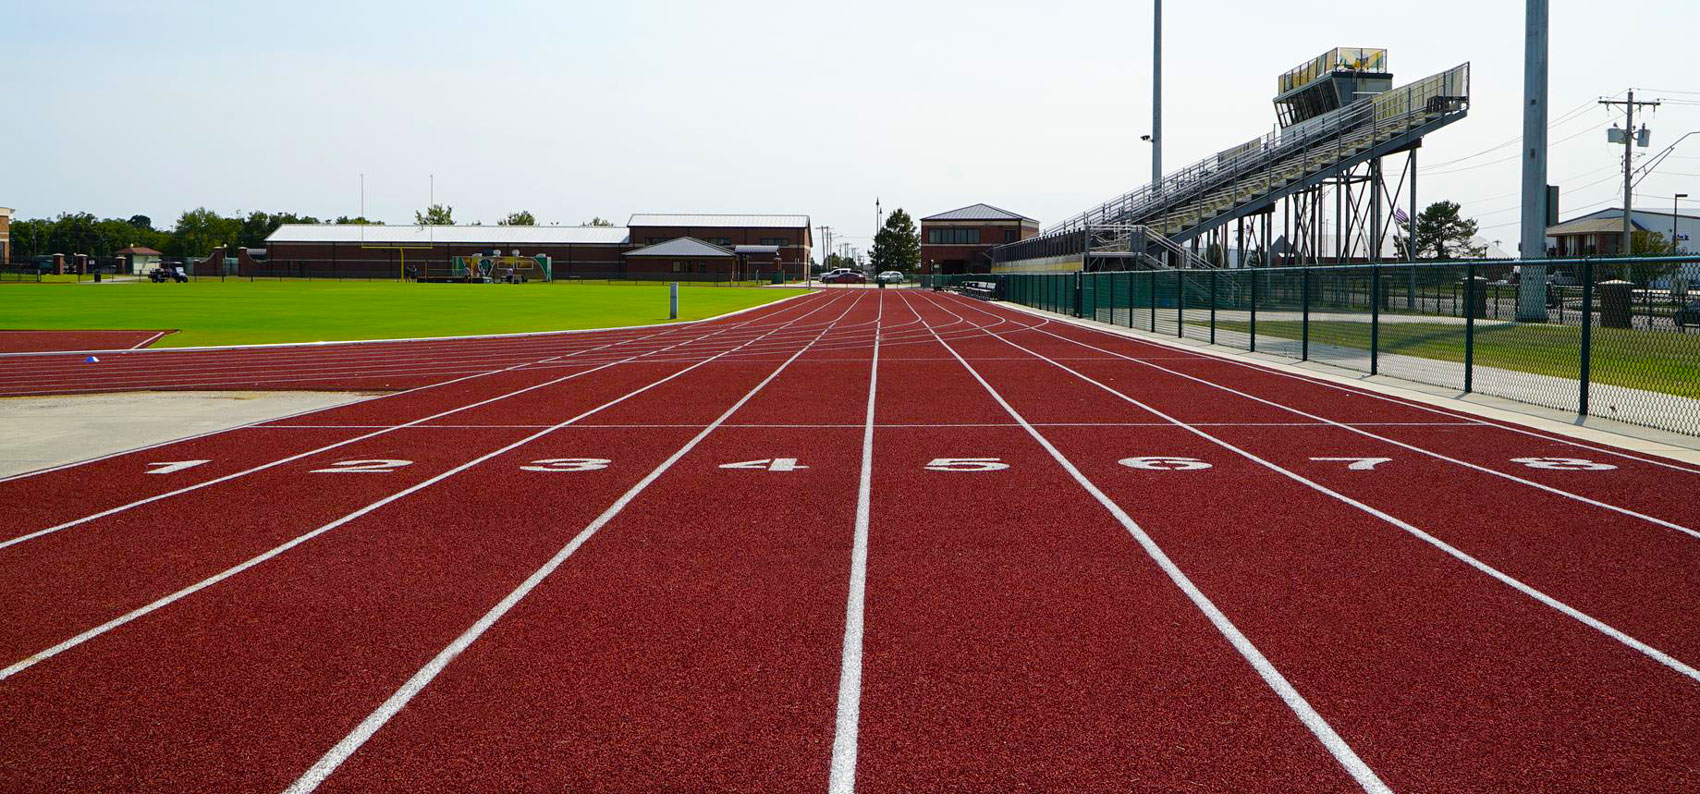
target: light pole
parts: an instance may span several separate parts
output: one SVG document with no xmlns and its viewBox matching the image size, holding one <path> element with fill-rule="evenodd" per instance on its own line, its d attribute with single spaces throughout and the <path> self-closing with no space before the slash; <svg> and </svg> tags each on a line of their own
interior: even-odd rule
<svg viewBox="0 0 1700 794">
<path fill-rule="evenodd" d="M 1678 203 L 1682 198 L 1687 198 L 1690 194 L 1682 193 L 1675 193 L 1673 199 L 1673 212 L 1672 227 L 1671 246 L 1673 255 L 1677 250 L 1676 245 L 1678 238 Z"/>
</svg>

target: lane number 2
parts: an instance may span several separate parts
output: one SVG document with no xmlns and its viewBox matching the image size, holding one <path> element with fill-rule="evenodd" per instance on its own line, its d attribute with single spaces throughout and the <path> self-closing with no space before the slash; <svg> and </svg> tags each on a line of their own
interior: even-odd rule
<svg viewBox="0 0 1700 794">
<path fill-rule="evenodd" d="M 325 468 L 315 469 L 310 473 L 387 473 L 411 465 L 413 461 L 393 459 L 366 459 L 339 461 Z"/>
</svg>

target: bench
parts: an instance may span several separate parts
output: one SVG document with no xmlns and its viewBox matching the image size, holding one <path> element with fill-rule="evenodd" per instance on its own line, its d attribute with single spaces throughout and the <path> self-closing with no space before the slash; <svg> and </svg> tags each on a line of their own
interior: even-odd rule
<svg viewBox="0 0 1700 794">
<path fill-rule="evenodd" d="M 957 284 L 955 288 L 958 293 L 965 296 L 987 301 L 996 300 L 998 296 L 999 283 L 990 281 L 969 281 Z"/>
</svg>

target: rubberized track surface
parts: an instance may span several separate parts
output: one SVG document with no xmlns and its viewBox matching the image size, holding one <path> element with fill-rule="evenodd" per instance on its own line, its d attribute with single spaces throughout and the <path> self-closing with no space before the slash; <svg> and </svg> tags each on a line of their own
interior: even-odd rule
<svg viewBox="0 0 1700 794">
<path fill-rule="evenodd" d="M 124 355 L 97 369 L 66 356 L 0 359 L 0 389 L 10 394 L 274 384 L 407 389 L 361 402 L 0 482 L 0 791 L 740 790 L 789 791 L 1679 792 L 1700 789 L 1700 542 L 1693 520 L 1700 470 L 1082 328 L 938 293 L 862 290 L 821 293 L 706 324 L 495 340 Z"/>
<path fill-rule="evenodd" d="M 122 350 L 144 348 L 171 332 L 167 331 L 127 330 L 97 330 L 75 331 L 39 330 L 0 330 L 0 353 L 90 350 Z"/>
</svg>

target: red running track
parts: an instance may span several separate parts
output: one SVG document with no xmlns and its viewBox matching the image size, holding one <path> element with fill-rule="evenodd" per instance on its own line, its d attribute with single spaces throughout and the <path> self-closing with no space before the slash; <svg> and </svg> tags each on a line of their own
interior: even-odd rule
<svg viewBox="0 0 1700 794">
<path fill-rule="evenodd" d="M 187 382 L 396 383 L 412 388 L 368 401 L 0 482 L 0 593 L 11 605 L 0 625 L 0 788 L 9 791 L 351 791 L 418 790 L 1679 792 L 1700 788 L 1700 537 L 1691 524 L 1695 468 L 1071 325 L 944 294 L 843 289 L 708 323 L 481 343 L 202 352 L 128 361 L 122 371 L 91 373 L 50 358 L 13 370 L 33 389 L 72 391 Z"/>
<path fill-rule="evenodd" d="M 0 330 L 0 353 L 71 351 L 94 350 L 100 351 L 137 349 L 146 347 L 173 331 L 127 330 L 84 330 L 62 331 L 26 330 Z"/>
</svg>

